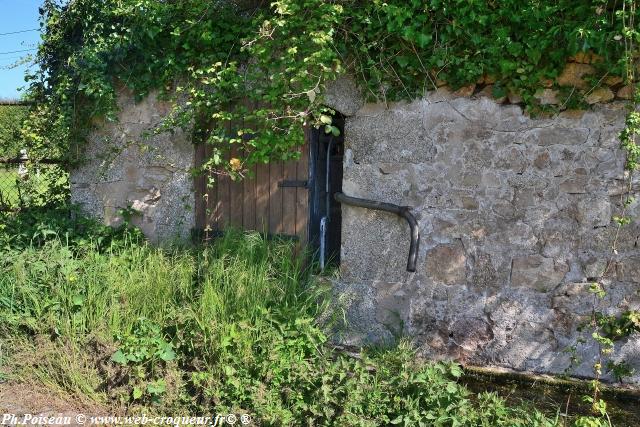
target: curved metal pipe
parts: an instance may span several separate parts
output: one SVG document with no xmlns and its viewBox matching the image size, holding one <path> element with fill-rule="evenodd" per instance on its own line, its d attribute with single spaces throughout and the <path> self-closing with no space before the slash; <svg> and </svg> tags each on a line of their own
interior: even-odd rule
<svg viewBox="0 0 640 427">
<path fill-rule="evenodd" d="M 341 203 L 364 208 L 389 212 L 400 216 L 406 220 L 410 227 L 411 239 L 408 259 L 407 264 L 407 271 L 415 273 L 420 241 L 420 234 L 417 220 L 410 211 L 411 207 L 407 206 L 401 206 L 389 203 L 358 198 L 348 196 L 338 191 L 334 196 L 335 200 Z"/>
</svg>

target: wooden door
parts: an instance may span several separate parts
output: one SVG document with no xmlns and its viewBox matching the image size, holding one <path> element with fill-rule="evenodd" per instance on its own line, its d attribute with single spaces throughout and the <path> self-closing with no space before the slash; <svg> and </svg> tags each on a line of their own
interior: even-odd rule
<svg viewBox="0 0 640 427">
<path fill-rule="evenodd" d="M 236 182 L 225 176 L 215 176 L 215 183 L 207 188 L 207 176 L 195 177 L 196 216 L 196 227 L 205 239 L 215 236 L 230 226 L 246 230 L 256 230 L 274 236 L 293 237 L 303 245 L 308 242 L 309 196 L 307 185 L 308 179 L 308 162 L 309 152 L 308 143 L 298 149 L 301 153 L 299 160 L 256 165 L 252 169 L 252 176 Z M 197 166 L 210 154 L 206 145 L 197 145 L 195 162 Z"/>
</svg>

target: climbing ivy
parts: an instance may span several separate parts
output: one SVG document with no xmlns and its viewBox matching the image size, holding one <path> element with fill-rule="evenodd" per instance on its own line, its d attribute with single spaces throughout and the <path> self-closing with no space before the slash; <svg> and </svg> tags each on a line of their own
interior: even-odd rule
<svg viewBox="0 0 640 427">
<path fill-rule="evenodd" d="M 69 2 L 46 0 L 42 7 L 43 40 L 36 58 L 40 70 L 30 76 L 30 96 L 38 101 L 28 131 L 31 140 L 40 145 L 56 145 L 76 159 L 81 158 L 82 144 L 96 118 L 116 119 L 116 87 L 125 86 L 141 99 L 154 88 L 179 102 L 162 129 L 179 125 L 191 131 L 196 142 L 210 143 L 213 153 L 204 167 L 214 172 L 241 175 L 251 164 L 289 157 L 303 138 L 303 125 L 325 126 L 327 132 L 338 132 L 330 123 L 331 112 L 323 109 L 322 93 L 327 82 L 346 72 L 353 74 L 370 100 L 385 101 L 416 97 L 444 82 L 455 88 L 482 80 L 493 82 L 495 96 L 516 91 L 528 106 L 535 106 L 534 92 L 560 73 L 568 57 L 582 51 L 597 54 L 600 61 L 594 65 L 600 72 L 593 81 L 606 74 L 624 74 L 624 39 L 621 35 L 620 2 L 559 0 L 386 0 L 320 0 L 232 1 L 76 0 Z"/>
<path fill-rule="evenodd" d="M 638 58 L 637 46 L 640 41 L 640 32 L 636 26 L 637 8 L 637 0 L 623 0 L 619 10 L 615 13 L 621 23 L 621 35 L 616 37 L 623 41 L 624 52 L 621 61 L 624 66 L 625 82 L 634 85 L 634 97 L 628 104 L 628 112 L 624 127 L 619 136 L 620 146 L 626 157 L 620 204 L 620 213 L 613 218 L 615 225 L 608 259 L 596 282 L 592 283 L 590 291 L 594 296 L 593 307 L 590 322 L 586 330 L 590 332 L 590 338 L 597 348 L 598 354 L 592 367 L 594 378 L 591 384 L 592 392 L 591 396 L 584 396 L 584 400 L 591 404 L 593 413 L 600 418 L 582 417 L 575 422 L 576 426 L 612 426 L 607 413 L 607 404 L 601 397 L 601 379 L 604 372 L 608 372 L 618 382 L 635 373 L 632 367 L 624 360 L 617 360 L 614 350 L 616 342 L 640 332 L 640 311 L 628 310 L 616 315 L 606 314 L 600 303 L 607 295 L 607 285 L 618 261 L 618 241 L 623 228 L 633 221 L 627 216 L 629 208 L 635 201 L 633 195 L 634 174 L 640 166 L 640 147 L 635 140 L 640 133 L 640 115 L 637 110 L 640 105 L 640 88 L 637 84 Z"/>
<path fill-rule="evenodd" d="M 343 51 L 352 50 L 358 59 L 354 65 L 370 89 L 370 95 L 376 96 L 380 93 L 394 99 L 419 96 L 426 90 L 432 89 L 438 79 L 456 87 L 473 83 L 486 76 L 496 83 L 496 88 L 500 95 L 511 90 L 522 94 L 527 102 L 533 102 L 531 96 L 546 80 L 555 78 L 564 67 L 567 58 L 579 52 L 595 51 L 604 58 L 599 69 L 621 74 L 622 45 L 616 39 L 620 26 L 614 7 L 602 1 L 526 1 L 444 0 L 418 1 L 393 0 L 384 2 L 374 0 L 369 6 L 360 10 L 352 24 L 352 37 L 347 38 Z"/>
</svg>

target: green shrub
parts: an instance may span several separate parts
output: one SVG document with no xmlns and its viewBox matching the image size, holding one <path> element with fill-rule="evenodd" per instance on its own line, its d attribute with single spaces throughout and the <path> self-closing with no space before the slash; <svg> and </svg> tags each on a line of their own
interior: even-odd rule
<svg viewBox="0 0 640 427">
<path fill-rule="evenodd" d="M 28 108 L 19 106 L 0 106 L 0 158 L 9 158 L 16 157 L 21 149 L 25 148 L 21 134 L 21 130 L 22 124 L 28 115 Z"/>
<path fill-rule="evenodd" d="M 57 204 L 59 205 L 37 206 L 22 209 L 17 213 L 0 212 L 0 251 L 8 252 L 39 248 L 51 241 L 58 241 L 74 251 L 87 250 L 91 251 L 96 250 L 100 251 L 120 243 L 125 244 L 130 241 L 138 242 L 142 240 L 142 236 L 137 230 L 130 228 L 125 223 L 122 227 L 114 228 L 103 225 L 95 220 L 83 216 L 76 206 Z"/>
</svg>

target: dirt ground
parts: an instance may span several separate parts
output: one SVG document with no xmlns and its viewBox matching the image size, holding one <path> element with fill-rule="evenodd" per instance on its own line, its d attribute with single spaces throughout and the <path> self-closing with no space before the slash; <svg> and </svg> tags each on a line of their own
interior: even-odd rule
<svg viewBox="0 0 640 427">
<path fill-rule="evenodd" d="M 78 422 L 76 418 L 78 414 L 89 415 L 108 415 L 108 411 L 95 405 L 83 405 L 44 390 L 42 386 L 6 382 L 0 384 L 0 426 L 8 426 L 25 421 L 25 415 L 52 417 L 70 417 L 70 424 L 62 423 L 55 423 L 52 425 L 80 426 L 84 424 Z M 15 418 L 10 418 L 9 415 L 15 415 Z"/>
</svg>

